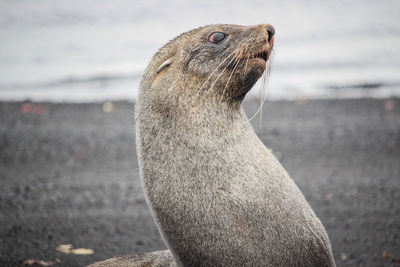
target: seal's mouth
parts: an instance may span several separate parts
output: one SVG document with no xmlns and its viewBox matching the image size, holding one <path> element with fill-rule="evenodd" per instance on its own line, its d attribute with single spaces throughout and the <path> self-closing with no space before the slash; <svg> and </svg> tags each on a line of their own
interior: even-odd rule
<svg viewBox="0 0 400 267">
<path fill-rule="evenodd" d="M 253 52 L 254 51 L 250 51 L 246 54 L 248 55 L 244 54 L 242 57 L 242 60 L 255 60 L 260 61 L 260 60 L 264 61 L 262 63 L 266 64 L 270 56 L 272 49 L 273 48 L 269 46 L 265 46 L 260 49 Z"/>
<path fill-rule="evenodd" d="M 249 57 L 249 59 L 253 59 L 258 58 L 264 60 L 266 63 L 267 59 L 268 61 L 269 55 L 268 51 L 264 50 L 265 51 L 262 51 L 258 53 L 254 54 Z"/>
<path fill-rule="evenodd" d="M 268 60 L 272 51 L 274 42 L 274 36 L 272 36 L 270 40 L 269 38 L 267 44 L 260 49 L 254 52 L 255 53 L 250 53 L 249 59 L 262 59 L 265 64 Z"/>
<path fill-rule="evenodd" d="M 273 36 L 271 40 L 268 44 L 262 46 L 257 49 L 252 49 L 247 46 L 245 46 L 239 50 L 239 51 L 236 56 L 237 60 L 228 65 L 230 66 L 228 67 L 235 68 L 236 68 L 237 63 L 236 62 L 240 61 L 245 70 L 246 70 L 248 66 L 261 67 L 266 68 L 267 62 L 270 58 L 271 52 L 272 54 L 273 44 Z"/>
<path fill-rule="evenodd" d="M 270 55 L 270 51 L 266 49 L 265 50 L 261 50 L 257 52 L 251 53 L 246 54 L 248 55 L 243 55 L 239 57 L 239 61 L 246 65 L 247 67 L 248 63 L 252 62 L 258 65 L 259 64 L 266 65 L 266 63 L 268 60 Z M 231 65 L 231 67 L 234 67 L 235 63 L 234 61 Z"/>
</svg>

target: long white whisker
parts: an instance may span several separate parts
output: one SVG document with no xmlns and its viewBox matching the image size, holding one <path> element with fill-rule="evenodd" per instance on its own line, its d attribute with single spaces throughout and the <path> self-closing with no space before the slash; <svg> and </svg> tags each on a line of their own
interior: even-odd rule
<svg viewBox="0 0 400 267">
<path fill-rule="evenodd" d="M 222 102 L 224 95 L 229 83 L 232 76 L 236 69 L 239 64 L 240 60 L 239 56 L 234 64 L 235 64 L 235 65 L 231 73 L 225 86 L 220 99 L 220 102 Z"/>
<path fill-rule="evenodd" d="M 266 74 L 264 71 L 264 74 L 261 86 L 264 87 L 264 92 L 265 90 L 265 86 L 269 77 L 271 66 L 271 59 L 270 59 L 266 68 Z M 266 100 L 266 97 L 264 93 L 262 93 L 262 100 L 260 106 L 254 115 L 249 119 L 248 118 L 248 122 L 252 120 L 255 116 L 257 116 L 260 111 L 261 111 Z M 260 118 L 262 115 L 261 113 Z M 261 119 L 262 121 L 262 118 Z"/>
<path fill-rule="evenodd" d="M 257 116 L 261 109 L 262 109 L 262 105 L 261 104 L 253 116 L 249 119 L 248 118 L 248 122 L 252 120 L 255 116 Z M 260 87 L 261 89 L 261 86 Z"/>
<path fill-rule="evenodd" d="M 203 102 L 206 98 L 206 97 L 208 94 L 213 88 L 216 83 L 222 75 L 224 72 L 229 66 L 236 58 L 237 57 L 233 57 L 220 73 L 217 77 L 213 82 L 210 87 L 205 94 L 202 101 L 200 102 Z"/>
<path fill-rule="evenodd" d="M 267 83 L 271 72 L 272 60 L 272 52 L 271 50 L 270 58 L 267 63 L 266 69 L 264 73 L 265 74 L 267 75 L 263 76 L 262 86 L 264 87 L 264 91 L 266 91 L 265 88 L 266 83 Z M 265 102 L 267 98 L 265 94 L 262 95 L 263 99 L 260 106 L 256 112 L 251 118 L 247 120 L 248 122 L 252 120 L 262 109 Z M 260 114 L 260 118 L 262 115 L 263 114 Z M 260 129 L 261 127 L 261 122 L 260 124 Z M 262 118 L 259 119 L 262 120 Z"/>
<path fill-rule="evenodd" d="M 267 75 L 265 71 L 264 74 L 262 78 L 262 84 L 260 90 L 262 90 L 262 98 L 260 99 L 261 103 L 260 102 L 261 108 L 259 119 L 259 127 L 261 131 L 262 123 L 262 116 L 263 114 L 262 109 L 264 104 L 266 100 L 265 88 L 266 86 L 266 77 Z"/>
<path fill-rule="evenodd" d="M 216 71 L 221 67 L 223 63 L 225 63 L 226 60 L 230 58 L 233 54 L 237 52 L 240 48 L 238 48 L 234 51 L 223 60 L 215 69 L 208 77 L 204 83 L 202 85 L 197 91 L 195 95 L 194 96 L 194 100 L 196 97 L 201 91 L 205 85 Z"/>
</svg>

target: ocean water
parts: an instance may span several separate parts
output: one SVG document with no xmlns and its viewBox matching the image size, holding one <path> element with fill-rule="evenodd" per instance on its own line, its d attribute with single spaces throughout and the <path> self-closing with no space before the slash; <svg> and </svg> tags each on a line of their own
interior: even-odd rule
<svg viewBox="0 0 400 267">
<path fill-rule="evenodd" d="M 28 0 L 10 1 L 0 0 L 0 100 L 24 100 L 75 101 L 98 101 L 119 99 L 134 100 L 143 70 L 155 52 L 170 39 L 183 32 L 202 25 L 217 23 L 227 23 L 247 25 L 270 23 L 276 28 L 274 56 L 267 91 L 268 99 L 372 97 L 383 97 L 400 96 L 400 1 L 392 0 L 315 1 L 311 0 L 251 1 L 189 1 L 171 0 L 167 1 L 89 0 L 72 1 L 68 0 Z"/>
</svg>

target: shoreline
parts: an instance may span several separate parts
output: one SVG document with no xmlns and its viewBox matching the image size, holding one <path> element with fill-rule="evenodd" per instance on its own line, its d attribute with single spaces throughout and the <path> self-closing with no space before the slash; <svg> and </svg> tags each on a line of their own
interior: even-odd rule
<svg viewBox="0 0 400 267">
<path fill-rule="evenodd" d="M 292 96 L 277 95 L 271 96 L 267 93 L 266 102 L 270 102 L 285 101 L 285 102 L 329 100 L 345 100 L 368 99 L 374 99 L 378 100 L 383 99 L 396 99 L 400 98 L 400 86 L 399 88 L 387 91 L 379 88 L 366 89 L 360 88 L 354 91 L 350 91 L 349 93 L 328 92 L 322 91 L 321 93 L 317 94 L 302 93 Z M 93 98 L 92 95 L 76 98 L 71 98 L 66 96 L 58 97 L 48 97 L 48 98 L 41 96 L 30 97 L 22 96 L 10 97 L 9 95 L 5 97 L 0 95 L 0 103 L 17 103 L 24 102 L 43 103 L 66 104 L 92 104 L 108 102 L 119 102 L 136 103 L 137 94 L 131 97 L 124 96 L 118 97 L 113 97 L 105 96 L 101 98 L 97 97 Z M 244 102 L 251 102 L 259 99 L 258 92 L 253 92 L 254 88 L 244 100 Z M 342 90 L 342 88 L 333 90 Z"/>
</svg>

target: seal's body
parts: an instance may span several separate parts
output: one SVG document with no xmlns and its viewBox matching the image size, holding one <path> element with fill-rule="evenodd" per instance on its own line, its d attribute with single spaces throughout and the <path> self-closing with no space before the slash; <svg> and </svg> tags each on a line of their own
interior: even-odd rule
<svg viewBox="0 0 400 267">
<path fill-rule="evenodd" d="M 335 266 L 327 233 L 298 188 L 271 152 L 255 134 L 241 106 L 242 99 L 264 72 L 274 41 L 274 28 L 266 24 L 248 27 L 233 25 L 210 25 L 185 33 L 166 44 L 153 58 L 143 75 L 136 108 L 136 140 L 140 172 L 146 196 L 161 234 L 176 262 L 171 262 L 171 254 L 164 251 L 165 265 L 196 266 Z M 149 254 L 153 259 L 157 254 Z"/>
<path fill-rule="evenodd" d="M 266 24 L 249 27 L 233 25 L 211 25 L 188 32 L 171 41 L 156 54 L 146 70 L 141 84 L 136 113 L 136 129 L 140 171 L 148 201 L 161 233 L 178 264 L 182 266 L 334 266 L 329 239 L 323 226 L 295 184 L 271 152 L 257 137 L 241 107 L 241 101 L 264 71 L 273 43 L 274 28 Z"/>
</svg>

